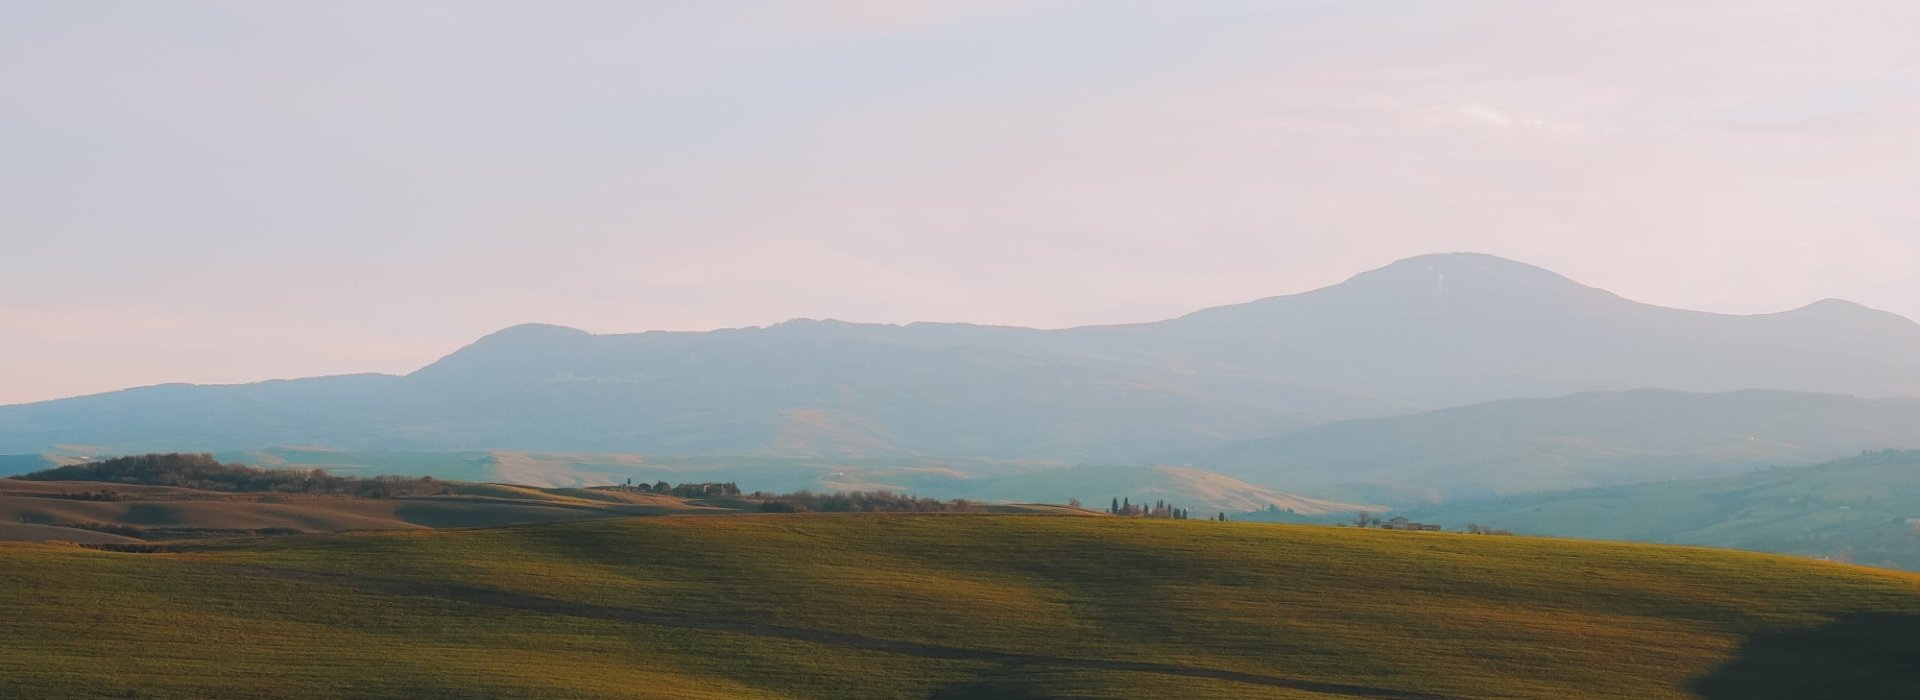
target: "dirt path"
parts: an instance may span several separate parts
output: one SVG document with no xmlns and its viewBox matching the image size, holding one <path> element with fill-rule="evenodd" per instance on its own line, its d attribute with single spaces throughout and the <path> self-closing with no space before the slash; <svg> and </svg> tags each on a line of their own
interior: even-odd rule
<svg viewBox="0 0 1920 700">
<path fill-rule="evenodd" d="M 707 630 L 936 659 L 1159 674 L 1209 679 L 1335 695 L 1396 700 L 1462 700 L 1455 697 L 1172 664 L 1075 658 L 983 650 L 886 639 L 826 631 L 588 604 L 497 590 L 452 585 L 373 579 L 348 575 L 229 564 L 206 564 L 202 565 L 238 574 L 345 587 L 383 594 L 428 597 L 480 605 L 550 614 L 685 629 Z"/>
</svg>

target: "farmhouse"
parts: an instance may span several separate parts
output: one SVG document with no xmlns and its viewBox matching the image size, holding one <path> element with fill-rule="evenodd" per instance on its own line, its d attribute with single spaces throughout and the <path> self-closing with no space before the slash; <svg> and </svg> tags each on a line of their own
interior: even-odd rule
<svg viewBox="0 0 1920 700">
<path fill-rule="evenodd" d="M 1438 531 L 1442 529 L 1440 525 L 1414 522 L 1402 517 L 1395 517 L 1380 524 L 1381 529 L 1415 531 Z"/>
</svg>

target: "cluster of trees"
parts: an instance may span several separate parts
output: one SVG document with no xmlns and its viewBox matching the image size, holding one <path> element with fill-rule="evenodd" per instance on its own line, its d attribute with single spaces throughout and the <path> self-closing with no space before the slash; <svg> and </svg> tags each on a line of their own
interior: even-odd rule
<svg viewBox="0 0 1920 700">
<path fill-rule="evenodd" d="M 984 506 L 962 499 L 945 501 L 882 490 L 817 493 L 805 490 L 787 494 L 753 493 L 752 497 L 763 500 L 760 511 L 782 513 L 815 512 L 841 513 L 847 512 L 984 512 Z"/>
<path fill-rule="evenodd" d="M 1115 498 L 1110 506 L 1108 513 L 1113 515 L 1137 517 L 1180 519 L 1187 519 L 1186 509 L 1171 506 L 1164 501 L 1157 501 L 1152 505 L 1131 503 L 1129 499 L 1123 498 Z"/>
<path fill-rule="evenodd" d="M 1465 531 L 1469 534 L 1494 535 L 1512 535 L 1512 531 L 1505 529 L 1494 529 L 1470 522 L 1465 527 Z"/>
<path fill-rule="evenodd" d="M 1172 506 L 1163 500 L 1157 501 L 1153 505 L 1142 504 L 1132 504 L 1128 498 L 1114 498 L 1107 512 L 1112 515 L 1138 517 L 1178 519 L 1179 520 L 1190 519 L 1190 512 L 1188 508 Z M 1223 512 L 1209 520 L 1225 521 L 1226 517 Z"/>
<path fill-rule="evenodd" d="M 363 478 L 332 475 L 321 469 L 303 470 L 263 469 L 240 464 L 222 464 L 209 454 L 168 453 L 127 456 L 54 468 L 11 478 L 41 481 L 88 481 L 189 488 L 208 491 L 325 494 L 375 498 L 445 494 L 449 490 L 445 484 L 430 477 L 413 478 L 394 476 Z M 104 490 L 100 496 L 87 496 L 104 500 L 119 498 Z"/>
<path fill-rule="evenodd" d="M 736 482 L 704 482 L 673 485 L 663 480 L 650 485 L 643 482 L 636 484 L 629 478 L 620 488 L 632 491 L 660 494 L 688 498 L 730 496 L 738 496 L 743 494 Z"/>
<path fill-rule="evenodd" d="M 62 491 L 54 493 L 35 494 L 42 497 L 73 500 L 110 502 L 124 500 L 139 500 L 117 493 L 110 489 L 103 489 L 99 491 L 84 491 L 74 492 Z"/>
</svg>

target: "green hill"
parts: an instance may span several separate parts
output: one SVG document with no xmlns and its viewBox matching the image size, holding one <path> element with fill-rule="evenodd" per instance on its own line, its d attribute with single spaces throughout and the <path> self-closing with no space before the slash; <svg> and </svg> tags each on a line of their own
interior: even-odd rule
<svg viewBox="0 0 1920 700">
<path fill-rule="evenodd" d="M 1410 517 L 1453 525 L 1471 522 L 1532 534 L 1703 545 L 1831 558 L 1920 571 L 1920 531 L 1910 519 L 1920 518 L 1920 451 L 1887 451 L 1814 466 L 1771 469 L 1736 476 L 1627 485 L 1450 505 L 1416 511 Z"/>
<path fill-rule="evenodd" d="M 1552 398 L 1506 400 L 1403 416 L 1341 422 L 1236 446 L 1202 462 L 1203 466 L 1261 483 L 1272 483 L 1319 496 L 1350 501 L 1413 505 L 1682 478 L 1726 476 L 1772 466 L 1810 465 L 1871 450 L 1920 448 L 1920 399 L 1861 399 L 1849 396 L 1755 390 L 1710 394 L 1643 389 L 1630 391 L 1584 393 Z"/>
<path fill-rule="evenodd" d="M 386 532 L 235 541 L 158 554 L 124 554 L 50 545 L 0 543 L 1 697 L 592 697 L 1009 698 L 1182 696 L 1200 698 L 1622 698 L 1911 697 L 1920 683 L 1920 577 L 1776 556 L 1660 546 L 1217 522 L 1020 516 L 924 515 L 920 516 L 759 516 L 595 521 L 485 530 Z"/>
</svg>

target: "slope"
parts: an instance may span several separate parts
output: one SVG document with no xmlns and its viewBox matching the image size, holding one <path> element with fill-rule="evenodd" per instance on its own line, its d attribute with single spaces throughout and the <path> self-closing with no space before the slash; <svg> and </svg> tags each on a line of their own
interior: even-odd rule
<svg viewBox="0 0 1920 700">
<path fill-rule="evenodd" d="M 0 480 L 0 523 L 9 524 L 0 539 L 65 541 L 86 543 L 214 537 L 247 534 L 403 529 L 495 527 L 524 524 L 652 515 L 702 515 L 740 512 L 740 508 L 699 499 L 569 489 L 541 490 L 501 485 L 451 482 L 448 495 L 377 498 L 305 494 L 216 492 L 185 488 L 98 482 Z"/>
<path fill-rule="evenodd" d="M 1831 558 L 1920 571 L 1920 451 L 1875 453 L 1815 466 L 1771 469 L 1730 477 L 1628 485 L 1443 506 L 1414 512 L 1414 518 L 1459 526 L 1471 522 L 1534 534 L 1705 545 Z"/>
<path fill-rule="evenodd" d="M 1920 582 L 1909 576 L 1771 556 L 1652 546 L 1208 522 L 1016 516 L 782 516 L 605 521 L 491 530 L 306 537 L 218 545 L 180 554 L 133 555 L 0 543 L 10 566 L 0 571 L 0 616 L 10 622 L 0 653 L 0 694 L 54 698 L 136 693 L 146 697 L 512 696 L 517 697 L 1119 697 L 1172 692 L 1201 697 L 1556 697 L 1631 698 L 1900 697 L 1914 689 Z"/>
<path fill-rule="evenodd" d="M 1331 497 L 1407 504 L 1508 495 L 1645 481 L 1732 474 L 1769 466 L 1811 464 L 1869 450 L 1920 447 L 1920 400 L 1884 399 L 1769 391 L 1698 394 L 1657 390 L 1587 393 L 1547 399 L 1509 400 L 1389 418 L 1341 422 L 1228 448 L 1201 463 L 1230 474 Z"/>
</svg>

